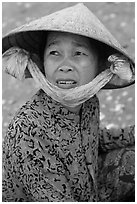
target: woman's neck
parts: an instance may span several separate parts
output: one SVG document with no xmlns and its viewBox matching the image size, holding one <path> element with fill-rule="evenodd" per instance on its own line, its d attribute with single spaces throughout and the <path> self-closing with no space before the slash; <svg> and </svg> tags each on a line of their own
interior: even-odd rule
<svg viewBox="0 0 137 204">
<path fill-rule="evenodd" d="M 82 106 L 82 104 L 79 105 L 75 107 L 69 107 L 65 106 L 65 109 L 66 107 L 69 111 L 74 113 L 78 115 Z"/>
</svg>

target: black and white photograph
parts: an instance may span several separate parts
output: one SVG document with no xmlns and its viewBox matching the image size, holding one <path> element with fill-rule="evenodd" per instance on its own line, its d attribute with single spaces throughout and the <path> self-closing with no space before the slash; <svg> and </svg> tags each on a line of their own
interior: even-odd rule
<svg viewBox="0 0 137 204">
<path fill-rule="evenodd" d="M 135 2 L 2 2 L 2 202 L 130 202 L 135 202 Z"/>
</svg>

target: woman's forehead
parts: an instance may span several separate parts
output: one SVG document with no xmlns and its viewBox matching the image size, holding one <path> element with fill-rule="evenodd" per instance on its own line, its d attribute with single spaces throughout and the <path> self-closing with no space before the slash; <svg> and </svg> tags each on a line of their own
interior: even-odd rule
<svg viewBox="0 0 137 204">
<path fill-rule="evenodd" d="M 68 40 L 69 40 L 75 43 L 80 46 L 80 45 L 84 44 L 83 45 L 85 44 L 86 45 L 88 44 L 89 46 L 89 40 L 90 42 L 89 38 L 88 38 L 84 36 L 79 35 L 65 32 L 49 32 L 47 39 L 47 43 L 49 44 L 53 42 L 60 42 L 67 39 Z"/>
</svg>

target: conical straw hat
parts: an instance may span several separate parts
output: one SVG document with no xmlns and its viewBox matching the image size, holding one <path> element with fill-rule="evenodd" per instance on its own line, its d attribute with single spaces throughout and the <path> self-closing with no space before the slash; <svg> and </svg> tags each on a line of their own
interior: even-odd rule
<svg viewBox="0 0 137 204">
<path fill-rule="evenodd" d="M 2 53 L 6 52 L 9 48 L 13 47 L 17 47 L 22 48 L 32 53 L 40 54 L 46 38 L 46 33 L 49 31 L 56 31 L 67 32 L 84 36 L 91 38 L 97 41 L 101 49 L 103 46 L 103 51 L 107 57 L 112 54 L 116 53 L 120 53 L 127 57 L 134 67 L 134 61 L 129 55 L 122 47 L 120 44 L 105 27 L 93 13 L 83 4 L 79 3 L 74 6 L 66 8 L 44 17 L 38 19 L 24 25 L 13 30 L 4 37 L 2 41 Z M 104 87 L 109 89 L 114 88 L 120 88 L 128 86 L 134 83 L 134 82 L 121 83 L 117 77 L 114 81 L 110 82 Z M 25 71 L 25 77 L 27 78 L 32 77 L 27 68 Z"/>
</svg>

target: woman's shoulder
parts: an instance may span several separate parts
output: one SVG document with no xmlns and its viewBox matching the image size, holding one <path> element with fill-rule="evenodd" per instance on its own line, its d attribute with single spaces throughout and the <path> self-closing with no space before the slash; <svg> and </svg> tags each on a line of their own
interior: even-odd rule
<svg viewBox="0 0 137 204">
<path fill-rule="evenodd" d="M 4 140 L 6 140 L 6 142 L 8 142 L 7 140 L 14 141 L 12 140 L 17 140 L 25 137 L 26 138 L 27 138 L 33 135 L 34 136 L 37 131 L 37 135 L 40 131 L 41 133 L 43 132 L 43 128 L 42 124 L 44 120 L 43 117 L 42 112 L 41 108 L 42 109 L 40 101 L 41 94 L 39 90 L 35 95 L 22 106 L 16 113 L 13 118 L 10 122 L 8 126 Z"/>
<path fill-rule="evenodd" d="M 40 89 L 35 95 L 34 94 L 30 100 L 29 100 L 16 112 L 14 116 L 10 122 L 8 130 L 12 125 L 12 128 L 16 126 L 20 126 L 20 129 L 27 128 L 29 128 L 29 126 L 34 127 L 38 126 L 39 121 L 42 120 L 43 116 L 43 112 L 42 95 L 43 94 Z"/>
<path fill-rule="evenodd" d="M 14 120 L 16 119 L 27 118 L 27 119 L 30 118 L 32 119 L 32 117 L 36 118 L 40 116 L 38 115 L 41 115 L 43 111 L 44 107 L 43 109 L 43 101 L 42 103 L 43 95 L 43 91 L 42 93 L 40 89 L 36 94 L 31 97 L 23 106 L 22 104 L 22 107 L 15 113 Z M 45 98 L 45 102 L 46 104 L 46 100 Z"/>
</svg>

